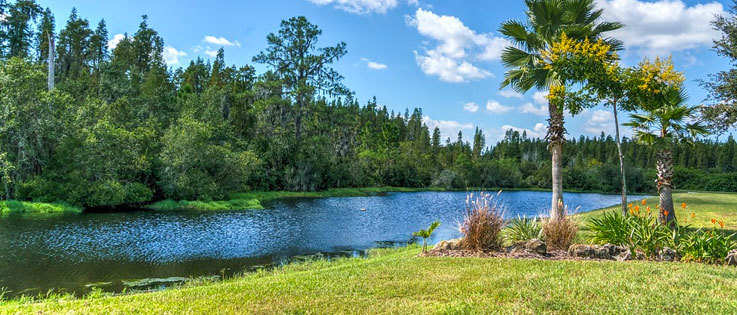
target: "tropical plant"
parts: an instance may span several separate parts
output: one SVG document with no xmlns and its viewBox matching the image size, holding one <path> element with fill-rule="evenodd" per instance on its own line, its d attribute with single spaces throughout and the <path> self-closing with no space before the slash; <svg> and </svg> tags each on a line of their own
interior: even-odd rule
<svg viewBox="0 0 737 315">
<path fill-rule="evenodd" d="M 692 122 L 695 118 L 698 108 L 686 105 L 687 95 L 680 85 L 673 85 L 665 89 L 663 102 L 654 101 L 643 105 L 644 113 L 631 115 L 632 120 L 627 125 L 634 129 L 634 139 L 641 143 L 656 147 L 657 151 L 656 158 L 657 186 L 660 198 L 659 219 L 661 223 L 666 224 L 677 223 L 672 198 L 674 164 L 672 154 L 672 148 L 676 142 L 690 142 L 694 138 L 707 133 L 704 127 L 697 122 Z M 648 89 L 646 82 L 642 88 Z M 656 67 L 664 69 L 661 65 Z M 666 70 L 671 66 L 665 66 Z"/>
<path fill-rule="evenodd" d="M 505 230 L 506 239 L 513 242 L 522 242 L 537 238 L 542 238 L 542 229 L 539 218 L 530 218 L 517 216 L 519 217 L 511 220 Z"/>
<path fill-rule="evenodd" d="M 423 254 L 427 252 L 427 239 L 431 237 L 435 229 L 440 225 L 440 221 L 435 221 L 427 228 L 429 229 L 423 229 L 419 231 L 412 234 L 414 236 L 423 238 L 422 251 Z"/>
<path fill-rule="evenodd" d="M 501 248 L 503 239 L 502 236 L 502 231 L 506 223 L 504 219 L 504 212 L 501 205 L 493 199 L 494 195 L 482 192 L 475 197 L 471 194 L 468 195 L 466 201 L 466 212 L 462 223 L 460 229 L 463 236 L 460 243 L 463 248 L 474 251 L 495 250 Z"/>
<path fill-rule="evenodd" d="M 675 250 L 680 253 L 681 244 L 688 230 L 687 227 L 676 226 L 672 229 L 657 223 L 657 218 L 650 213 L 644 214 L 640 214 L 639 209 L 630 205 L 630 215 L 625 215 L 619 212 L 612 211 L 604 213 L 602 216 L 590 218 L 587 224 L 588 229 L 593 232 L 591 242 L 597 244 L 611 244 L 628 247 L 633 251 L 637 251 L 641 252 L 650 258 L 655 258 L 663 248 L 668 247 Z"/>
<path fill-rule="evenodd" d="M 546 68 L 541 53 L 546 50 L 565 33 L 572 38 L 577 40 L 586 38 L 593 40 L 601 38 L 604 33 L 618 29 L 623 26 L 616 22 L 599 22 L 603 11 L 596 8 L 595 0 L 525 0 L 527 22 L 512 20 L 504 22 L 499 31 L 514 44 L 505 48 L 502 54 L 502 62 L 508 70 L 500 87 L 510 86 L 516 90 L 523 93 L 535 88 L 539 90 L 550 90 L 550 95 L 555 95 L 559 91 L 565 91 L 565 87 L 556 72 Z M 552 155 L 552 187 L 551 218 L 562 220 L 564 216 L 562 206 L 563 195 L 562 186 L 562 159 L 565 130 L 564 125 L 564 107 L 561 103 L 549 102 L 549 125 L 547 137 Z M 566 109 L 575 115 L 581 110 L 579 102 Z M 618 40 L 606 39 L 616 49 L 622 45 Z"/>
<path fill-rule="evenodd" d="M 722 263 L 730 251 L 737 249 L 737 242 L 735 239 L 735 234 L 728 235 L 718 232 L 713 229 L 700 229 L 686 236 L 682 243 L 681 249 L 683 253 L 684 260 L 689 261 L 693 261 L 709 263 Z"/>
</svg>

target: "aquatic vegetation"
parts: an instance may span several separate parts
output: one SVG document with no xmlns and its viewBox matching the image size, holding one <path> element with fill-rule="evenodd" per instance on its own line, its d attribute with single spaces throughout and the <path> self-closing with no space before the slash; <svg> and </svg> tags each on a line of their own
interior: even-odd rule
<svg viewBox="0 0 737 315">
<path fill-rule="evenodd" d="M 62 203 L 52 203 L 30 202 L 10 200 L 0 201 L 0 214 L 25 213 L 81 213 L 83 212 L 82 208 Z"/>
</svg>

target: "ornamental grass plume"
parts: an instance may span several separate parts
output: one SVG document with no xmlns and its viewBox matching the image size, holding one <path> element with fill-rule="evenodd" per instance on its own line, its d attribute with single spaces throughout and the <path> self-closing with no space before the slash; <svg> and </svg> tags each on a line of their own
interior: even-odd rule
<svg viewBox="0 0 737 315">
<path fill-rule="evenodd" d="M 506 224 L 506 220 L 504 220 L 504 208 L 493 198 L 501 193 L 500 190 L 495 196 L 488 193 L 482 192 L 474 197 L 473 193 L 468 195 L 466 201 L 466 211 L 463 222 L 460 226 L 460 230 L 463 235 L 460 243 L 461 247 L 467 250 L 478 251 L 499 250 L 502 246 L 502 231 Z"/>
</svg>

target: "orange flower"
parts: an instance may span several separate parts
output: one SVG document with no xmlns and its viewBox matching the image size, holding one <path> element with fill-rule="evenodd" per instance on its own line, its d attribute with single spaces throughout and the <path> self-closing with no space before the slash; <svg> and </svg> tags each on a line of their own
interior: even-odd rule
<svg viewBox="0 0 737 315">
<path fill-rule="evenodd" d="M 666 218 L 669 214 L 669 211 L 665 210 L 664 212 L 664 216 L 666 216 Z"/>
<path fill-rule="evenodd" d="M 714 224 L 716 224 L 716 219 L 711 219 L 711 223 Z"/>
<path fill-rule="evenodd" d="M 723 229 L 725 225 L 723 221 L 721 219 L 719 222 L 720 228 L 722 228 Z"/>
<path fill-rule="evenodd" d="M 646 210 L 649 214 L 651 212 L 651 208 L 648 206 L 646 209 Z"/>
<path fill-rule="evenodd" d="M 636 212 L 639 212 L 640 210 L 639 204 L 638 206 L 637 204 L 634 208 Z"/>
<path fill-rule="evenodd" d="M 687 205 L 685 202 L 681 204 L 681 207 L 684 209 L 686 209 Z"/>
<path fill-rule="evenodd" d="M 647 203 L 646 199 L 643 199 L 642 201 L 642 205 L 646 205 Z"/>
<path fill-rule="evenodd" d="M 629 214 L 632 215 L 634 215 L 634 212 L 632 208 L 629 209 Z"/>
<path fill-rule="evenodd" d="M 628 208 L 631 208 L 629 209 L 633 208 L 633 204 L 628 204 Z"/>
<path fill-rule="evenodd" d="M 694 219 L 695 217 L 695 213 L 691 213 L 691 218 Z"/>
</svg>

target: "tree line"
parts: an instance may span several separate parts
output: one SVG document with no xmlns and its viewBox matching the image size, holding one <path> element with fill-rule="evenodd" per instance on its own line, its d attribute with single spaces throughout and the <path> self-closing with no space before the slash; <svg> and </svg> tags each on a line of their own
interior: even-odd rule
<svg viewBox="0 0 737 315">
<path fill-rule="evenodd" d="M 267 36 L 268 45 L 251 63 L 265 65 L 268 70 L 257 74 L 253 65 L 227 65 L 222 47 L 213 60 L 195 59 L 185 67 L 169 68 L 164 61 L 164 40 L 149 25 L 145 15 L 135 33 L 126 36 L 113 48 L 108 47 L 109 37 L 104 19 L 93 25 L 73 10 L 58 32 L 54 14 L 31 0 L 12 2 L 0 1 L 0 150 L 0 172 L 4 199 L 62 202 L 88 207 L 112 207 L 120 205 L 141 204 L 161 199 L 208 200 L 228 198 L 231 193 L 252 190 L 283 190 L 308 191 L 339 187 L 388 186 L 466 188 L 553 188 L 550 139 L 536 139 L 510 129 L 499 144 L 487 143 L 484 133 L 476 129 L 470 142 L 463 141 L 463 135 L 441 135 L 439 128 L 428 129 L 421 108 L 399 112 L 390 111 L 373 99 L 362 105 L 342 82 L 343 77 L 330 66 L 347 54 L 345 42 L 329 46 L 317 45 L 321 30 L 302 16 L 282 21 L 278 31 Z M 676 188 L 737 191 L 737 145 L 731 135 L 726 142 L 699 140 L 692 146 L 681 142 L 673 147 L 675 166 L 673 184 Z M 568 139 L 559 158 L 562 183 L 570 189 L 612 192 L 621 191 L 616 140 L 604 135 L 591 138 Z M 629 191 L 651 192 L 655 189 L 657 149 L 625 138 L 621 142 Z M 49 55 L 53 61 L 53 89 L 48 89 Z M 51 38 L 57 43 L 53 51 L 49 50 Z"/>
</svg>

